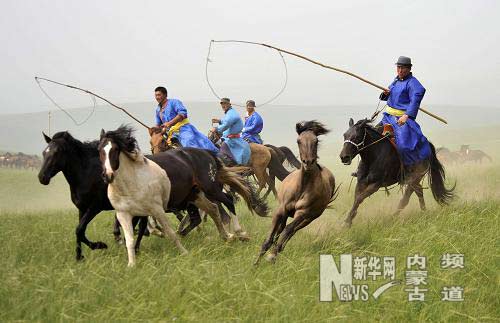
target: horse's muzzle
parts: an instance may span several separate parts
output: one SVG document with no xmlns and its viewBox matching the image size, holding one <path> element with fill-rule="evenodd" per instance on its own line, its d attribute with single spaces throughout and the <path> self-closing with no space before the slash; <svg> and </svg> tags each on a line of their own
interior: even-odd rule
<svg viewBox="0 0 500 323">
<path fill-rule="evenodd" d="M 103 172 L 102 176 L 103 182 L 107 184 L 111 184 L 113 182 L 114 178 L 114 174 L 112 173 L 109 174 L 105 172 Z"/>
<path fill-rule="evenodd" d="M 40 174 L 38 177 L 39 178 L 39 182 L 43 185 L 48 185 L 50 182 L 51 178 L 48 176 Z"/>
<path fill-rule="evenodd" d="M 343 155 L 345 156 L 340 156 L 341 162 L 345 165 L 350 165 L 352 161 L 352 157 L 347 155 Z"/>
</svg>

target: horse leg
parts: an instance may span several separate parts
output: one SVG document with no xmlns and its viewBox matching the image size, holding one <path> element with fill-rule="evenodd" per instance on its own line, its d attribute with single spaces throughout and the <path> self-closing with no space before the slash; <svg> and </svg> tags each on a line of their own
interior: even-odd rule
<svg viewBox="0 0 500 323">
<path fill-rule="evenodd" d="M 356 215 L 357 215 L 357 211 L 359 206 L 364 200 L 375 192 L 381 187 L 378 183 L 365 184 L 358 182 L 356 186 L 355 192 L 355 196 L 353 205 L 345 221 L 345 226 L 349 228 L 352 226 L 352 222 Z"/>
<path fill-rule="evenodd" d="M 189 204 L 187 207 L 188 215 L 185 216 L 179 227 L 178 233 L 182 236 L 186 236 L 191 230 L 198 226 L 201 222 L 201 217 L 198 209 L 195 205 Z M 189 222 L 189 226 L 185 227 L 188 222 Z"/>
<path fill-rule="evenodd" d="M 135 258 L 134 237 L 132 221 L 132 215 L 126 212 L 117 212 L 117 217 L 119 221 L 124 233 L 128 256 L 128 267 L 132 267 L 135 266 Z"/>
<path fill-rule="evenodd" d="M 272 191 L 275 198 L 277 198 L 277 192 L 275 186 L 276 181 L 276 177 L 272 174 L 270 173 L 267 181 L 268 187 L 267 192 L 264 194 L 263 199 L 266 199 L 267 197 L 270 193 Z"/>
<path fill-rule="evenodd" d="M 284 229 L 278 240 L 276 245 L 266 259 L 269 261 L 274 262 L 275 258 L 277 257 L 278 253 L 283 251 L 287 243 L 296 232 L 300 229 L 306 226 L 316 218 L 306 217 L 306 214 L 302 212 L 296 212 L 294 216 L 294 220 L 287 225 Z"/>
<path fill-rule="evenodd" d="M 156 218 L 155 219 L 159 221 L 162 227 L 165 238 L 168 236 L 174 243 L 179 251 L 182 255 L 187 254 L 188 252 L 183 246 L 173 229 L 172 229 L 164 212 L 163 207 L 159 207 L 158 210 L 152 215 Z"/>
<path fill-rule="evenodd" d="M 285 227 L 288 216 L 284 209 L 280 207 L 275 212 L 272 219 L 272 224 L 270 233 L 268 237 L 261 246 L 261 250 L 257 258 L 254 263 L 254 265 L 257 265 L 262 257 L 271 247 L 277 238 L 281 233 Z"/>
<path fill-rule="evenodd" d="M 135 253 L 138 254 L 139 252 L 141 242 L 145 232 L 147 228 L 148 222 L 148 218 L 146 217 L 140 217 L 139 220 L 138 236 L 135 245 Z"/>
<path fill-rule="evenodd" d="M 204 193 L 200 192 L 197 197 L 194 203 L 198 208 L 205 211 L 213 220 L 218 230 L 220 235 L 223 240 L 229 240 L 233 238 L 233 235 L 227 232 L 224 227 L 221 220 L 219 210 L 217 204 L 214 203 L 208 200 Z"/>
<path fill-rule="evenodd" d="M 244 231 L 239 223 L 239 221 L 237 215 L 231 212 L 229 212 L 229 215 L 231 219 L 231 223 L 233 228 L 233 230 L 237 238 L 241 241 L 246 241 L 250 240 L 250 239 L 246 231 Z"/>
<path fill-rule="evenodd" d="M 405 190 L 404 194 L 399 203 L 397 211 L 394 214 L 394 216 L 400 214 L 403 209 L 408 205 L 411 195 L 415 190 L 413 186 L 415 186 L 413 184 L 409 184 Z"/>
<path fill-rule="evenodd" d="M 82 252 L 81 244 L 82 242 L 88 246 L 91 250 L 98 249 L 104 249 L 108 247 L 104 242 L 96 241 L 98 242 L 93 242 L 87 239 L 85 233 L 88 223 L 99 213 L 95 211 L 88 208 L 84 213 L 80 211 L 79 216 L 79 223 L 75 230 L 77 246 L 76 249 L 76 260 L 80 260 L 84 259 Z"/>
<path fill-rule="evenodd" d="M 258 185 L 259 187 L 257 191 L 257 196 L 259 196 L 262 190 L 263 190 L 267 183 L 268 176 L 266 172 L 266 168 L 264 167 L 260 167 L 258 168 L 254 168 L 254 172 L 257 179 Z"/>
<path fill-rule="evenodd" d="M 426 207 L 423 193 L 423 189 L 420 183 L 419 184 L 418 183 L 414 189 L 417 196 L 419 200 L 419 204 L 422 211 L 425 211 L 426 209 Z"/>
<path fill-rule="evenodd" d="M 115 218 L 113 226 L 113 232 L 114 238 L 117 243 L 122 243 L 120 228 L 120 224 L 115 213 Z"/>
</svg>

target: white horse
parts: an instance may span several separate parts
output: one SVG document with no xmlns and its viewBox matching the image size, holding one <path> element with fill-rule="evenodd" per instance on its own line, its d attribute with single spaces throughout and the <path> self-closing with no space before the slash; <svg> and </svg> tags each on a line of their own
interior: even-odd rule
<svg viewBox="0 0 500 323">
<path fill-rule="evenodd" d="M 103 168 L 103 180 L 108 183 L 108 197 L 116 212 L 117 217 L 123 229 L 128 253 L 128 266 L 132 268 L 135 264 L 135 245 L 132 221 L 133 216 L 139 216 L 150 215 L 161 224 L 164 236 L 172 239 L 182 255 L 186 254 L 187 250 L 182 245 L 169 223 L 165 213 L 169 199 L 171 187 L 170 181 L 165 171 L 153 161 L 146 159 L 139 149 L 136 140 L 132 134 L 133 130 L 129 127 L 123 126 L 116 130 L 106 132 L 102 129 L 99 147 L 100 158 Z"/>
</svg>

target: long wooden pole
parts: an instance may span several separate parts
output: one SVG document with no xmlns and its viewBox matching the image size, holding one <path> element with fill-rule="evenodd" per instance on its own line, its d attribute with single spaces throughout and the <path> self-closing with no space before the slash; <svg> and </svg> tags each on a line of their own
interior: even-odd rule
<svg viewBox="0 0 500 323">
<path fill-rule="evenodd" d="M 387 88 L 370 81 L 360 76 L 348 71 L 328 65 L 322 63 L 311 59 L 302 55 L 286 50 L 267 44 L 248 41 L 236 40 L 212 40 L 212 42 L 232 42 L 245 43 L 250 44 L 259 45 L 282 52 L 299 58 L 320 66 L 324 68 L 330 69 L 338 72 L 343 73 L 358 79 L 379 89 L 384 91 L 388 91 Z M 421 107 L 419 109 L 423 112 L 432 117 L 446 124 L 448 122 L 443 118 L 436 115 Z"/>
</svg>

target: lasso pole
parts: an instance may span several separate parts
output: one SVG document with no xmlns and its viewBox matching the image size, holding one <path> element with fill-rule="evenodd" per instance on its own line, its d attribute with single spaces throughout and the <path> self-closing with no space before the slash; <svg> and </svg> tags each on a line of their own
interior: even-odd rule
<svg viewBox="0 0 500 323">
<path fill-rule="evenodd" d="M 324 68 L 330 69 L 338 72 L 343 73 L 358 79 L 379 89 L 384 91 L 388 91 L 387 88 L 370 81 L 360 76 L 346 70 L 341 69 L 328 65 L 322 63 L 311 59 L 302 55 L 286 50 L 273 46 L 268 44 L 248 41 L 238 40 L 212 40 L 212 42 L 231 42 L 244 43 L 258 45 L 273 49 L 282 52 L 299 58 L 320 66 Z M 423 112 L 432 117 L 446 124 L 448 122 L 443 118 L 436 115 L 421 107 L 419 109 Z"/>
<path fill-rule="evenodd" d="M 94 93 L 88 90 L 80 88 L 76 86 L 65 84 L 59 82 L 44 78 L 35 76 L 35 79 L 38 83 L 38 80 L 42 80 L 59 85 L 67 87 L 73 89 L 81 91 L 94 96 L 100 99 L 114 107 L 120 110 L 126 114 L 131 118 L 143 126 L 148 129 L 151 129 L 148 126 L 128 112 L 127 110 L 121 107 L 120 107 L 101 96 Z"/>
</svg>

